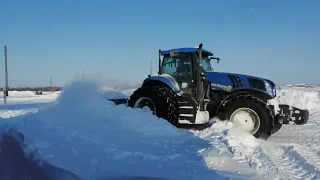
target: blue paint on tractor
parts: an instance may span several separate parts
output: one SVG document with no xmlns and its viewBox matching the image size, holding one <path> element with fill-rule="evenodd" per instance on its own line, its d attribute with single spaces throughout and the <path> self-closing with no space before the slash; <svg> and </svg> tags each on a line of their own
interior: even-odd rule
<svg viewBox="0 0 320 180">
<path fill-rule="evenodd" d="M 151 82 L 154 81 L 160 82 L 165 84 L 172 89 L 175 93 L 179 93 L 180 91 L 179 85 L 178 84 L 174 79 L 172 76 L 166 74 L 162 74 L 160 75 L 152 76 L 147 78 L 143 81 L 143 85 L 147 85 L 146 84 Z"/>
<path fill-rule="evenodd" d="M 206 72 L 205 76 L 207 81 L 209 81 L 213 90 L 219 90 L 227 92 L 232 92 L 242 90 L 253 90 L 261 92 L 267 95 L 272 98 L 274 98 L 275 97 L 273 84 L 271 84 L 269 80 L 257 77 L 231 73 L 217 72 Z M 251 82 L 257 80 L 261 82 L 260 85 L 261 86 L 250 84 L 249 80 L 250 78 Z"/>
<path fill-rule="evenodd" d="M 170 54 L 171 51 L 175 50 L 179 52 L 180 53 L 185 53 L 194 52 L 198 50 L 198 48 L 175 48 L 177 49 L 172 49 L 161 51 L 161 55 L 165 55 Z M 208 53 L 209 55 L 213 55 L 213 53 L 204 49 L 202 49 L 203 54 L 204 53 Z"/>
</svg>

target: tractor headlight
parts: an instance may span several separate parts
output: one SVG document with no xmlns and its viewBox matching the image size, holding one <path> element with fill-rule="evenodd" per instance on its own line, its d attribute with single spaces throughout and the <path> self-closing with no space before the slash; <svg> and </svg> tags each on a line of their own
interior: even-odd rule
<svg viewBox="0 0 320 180">
<path fill-rule="evenodd" d="M 274 86 L 273 90 L 273 94 L 275 98 L 276 96 L 276 88 Z"/>
<path fill-rule="evenodd" d="M 269 83 L 265 81 L 265 86 L 268 93 L 269 93 L 272 97 L 274 94 L 273 95 L 274 91 L 272 87 Z"/>
</svg>

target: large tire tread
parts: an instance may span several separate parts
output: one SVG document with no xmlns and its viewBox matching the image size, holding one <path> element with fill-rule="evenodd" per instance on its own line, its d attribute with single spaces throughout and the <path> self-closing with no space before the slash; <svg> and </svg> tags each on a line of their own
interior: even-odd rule
<svg viewBox="0 0 320 180">
<path fill-rule="evenodd" d="M 154 103 L 156 107 L 156 116 L 160 118 L 162 118 L 166 120 L 175 126 L 179 125 L 178 121 L 179 113 L 178 101 L 177 100 L 176 95 L 172 90 L 167 87 L 163 86 L 143 86 L 138 89 L 130 96 L 130 100 L 128 102 L 128 106 L 130 107 L 134 107 L 135 102 L 141 97 L 147 97 L 151 99 Z"/>
<path fill-rule="evenodd" d="M 240 95 L 230 100 L 225 106 L 225 117 L 229 120 L 231 115 L 236 109 L 244 107 L 249 108 L 253 110 L 259 115 L 260 121 L 260 126 L 258 130 L 255 134 L 252 135 L 256 137 L 256 138 L 265 139 L 265 140 L 269 138 L 272 133 L 274 126 L 274 117 L 273 112 L 266 104 L 266 103 L 259 99 L 249 95 Z"/>
</svg>

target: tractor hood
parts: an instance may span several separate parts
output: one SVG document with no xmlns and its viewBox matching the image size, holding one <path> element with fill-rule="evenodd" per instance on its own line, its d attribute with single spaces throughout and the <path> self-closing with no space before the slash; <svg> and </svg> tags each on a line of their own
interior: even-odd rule
<svg viewBox="0 0 320 180">
<path fill-rule="evenodd" d="M 251 90 L 256 90 L 264 93 L 273 98 L 276 94 L 275 89 L 275 84 L 270 80 L 262 78 L 247 75 L 230 73 L 220 72 L 206 72 L 206 80 L 210 82 L 213 90 L 221 90 L 230 92 L 240 90 L 250 89 Z"/>
</svg>

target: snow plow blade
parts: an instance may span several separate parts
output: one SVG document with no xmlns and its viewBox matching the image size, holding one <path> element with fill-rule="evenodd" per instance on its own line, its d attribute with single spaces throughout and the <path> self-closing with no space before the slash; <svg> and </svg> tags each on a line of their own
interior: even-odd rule
<svg viewBox="0 0 320 180">
<path fill-rule="evenodd" d="M 300 109 L 289 105 L 283 104 L 279 104 L 277 108 L 275 109 L 277 110 L 275 118 L 280 124 L 290 124 L 301 125 L 306 124 L 309 119 L 309 111 L 305 109 L 305 110 Z"/>
<path fill-rule="evenodd" d="M 128 103 L 129 99 L 109 99 L 107 100 L 111 101 L 115 103 L 115 105 L 126 104 Z"/>
</svg>

